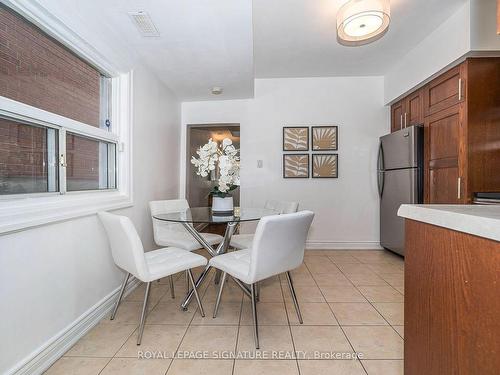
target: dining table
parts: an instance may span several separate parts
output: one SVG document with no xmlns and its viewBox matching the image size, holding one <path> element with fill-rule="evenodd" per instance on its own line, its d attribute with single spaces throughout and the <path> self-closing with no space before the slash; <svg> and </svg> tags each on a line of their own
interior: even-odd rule
<svg viewBox="0 0 500 375">
<path fill-rule="evenodd" d="M 259 221 L 263 217 L 279 213 L 275 210 L 263 208 L 256 208 L 236 207 L 232 212 L 215 212 L 209 207 L 194 207 L 176 212 L 165 213 L 154 215 L 154 218 L 161 221 L 177 223 L 181 224 L 200 244 L 209 254 L 212 258 L 213 257 L 226 253 L 229 247 L 232 236 L 240 223 L 245 222 Z M 211 245 L 205 240 L 196 227 L 205 226 L 205 225 L 216 224 L 225 225 L 223 240 L 215 247 Z M 197 289 L 202 284 L 210 270 L 211 266 L 207 264 L 195 283 Z M 182 309 L 186 311 L 194 292 L 192 288 L 187 294 L 181 305 Z M 220 279 L 220 272 L 216 272 L 215 283 L 217 284 Z M 244 291 L 249 290 L 240 284 Z"/>
</svg>

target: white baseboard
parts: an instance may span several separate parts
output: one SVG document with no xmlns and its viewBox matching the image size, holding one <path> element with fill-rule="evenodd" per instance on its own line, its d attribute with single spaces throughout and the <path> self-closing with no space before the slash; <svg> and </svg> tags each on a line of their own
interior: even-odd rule
<svg viewBox="0 0 500 375">
<path fill-rule="evenodd" d="M 355 250 L 378 249 L 383 249 L 378 241 L 358 241 L 354 242 L 348 241 L 307 241 L 306 246 L 307 249 L 316 250 L 316 249 L 321 250 Z"/>
<path fill-rule="evenodd" d="M 17 365 L 6 373 L 6 375 L 22 375 L 41 374 L 45 371 L 78 341 L 82 337 L 91 329 L 101 321 L 104 316 L 109 315 L 120 290 L 120 286 L 93 306 L 67 327 L 50 339 L 46 343 L 29 355 Z M 132 278 L 129 282 L 125 291 L 124 297 L 134 290 L 140 283 L 139 279 Z"/>
</svg>

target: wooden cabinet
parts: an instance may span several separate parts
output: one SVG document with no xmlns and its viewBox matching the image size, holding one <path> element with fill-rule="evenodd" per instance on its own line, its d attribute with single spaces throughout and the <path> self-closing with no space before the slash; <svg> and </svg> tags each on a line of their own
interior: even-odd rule
<svg viewBox="0 0 500 375">
<path fill-rule="evenodd" d="M 403 128 L 404 101 L 401 101 L 396 103 L 391 106 L 391 132 L 393 132 L 399 130 Z"/>
<path fill-rule="evenodd" d="M 431 81 L 421 88 L 411 93 L 391 106 L 391 132 L 405 127 L 424 123 L 424 203 L 471 203 L 474 192 L 500 192 L 500 58 L 470 58 L 457 66 L 452 68 Z"/>
<path fill-rule="evenodd" d="M 424 120 L 423 99 L 423 90 L 417 90 L 401 100 L 395 103 L 391 107 L 391 133 L 409 126 L 423 124 Z"/>
<path fill-rule="evenodd" d="M 406 125 L 409 126 L 421 124 L 424 122 L 423 97 L 423 90 L 419 90 L 409 95 L 405 100 L 405 115 Z"/>
<path fill-rule="evenodd" d="M 406 219 L 405 290 L 404 318 L 405 322 L 404 375 L 495 375 L 499 373 L 500 365 L 500 340 L 498 336 L 500 329 L 500 287 L 498 272 L 500 268 L 500 242 L 437 226 Z"/>
<path fill-rule="evenodd" d="M 464 74 L 464 63 L 448 71 L 432 81 L 424 87 L 424 115 L 427 116 L 455 105 L 464 100 L 465 96 L 464 83 L 465 83 Z"/>
<path fill-rule="evenodd" d="M 466 192 L 463 191 L 462 181 L 463 169 L 460 165 L 460 161 L 463 157 L 460 143 L 463 138 L 463 130 L 461 127 L 463 114 L 459 105 L 455 105 L 445 110 L 436 113 L 425 118 L 424 131 L 424 158 L 425 162 L 424 177 L 424 200 L 429 203 L 444 204 L 456 204 L 463 203 Z"/>
</svg>

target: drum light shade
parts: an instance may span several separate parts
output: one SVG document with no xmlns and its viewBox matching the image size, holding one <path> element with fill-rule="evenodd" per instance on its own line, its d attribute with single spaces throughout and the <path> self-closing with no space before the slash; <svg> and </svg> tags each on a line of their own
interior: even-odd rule
<svg viewBox="0 0 500 375">
<path fill-rule="evenodd" d="M 370 43 L 382 37 L 389 28 L 390 18 L 390 7 L 389 0 L 351 0 L 342 6 L 337 15 L 337 36 L 339 43 L 349 46 L 357 46 Z"/>
</svg>

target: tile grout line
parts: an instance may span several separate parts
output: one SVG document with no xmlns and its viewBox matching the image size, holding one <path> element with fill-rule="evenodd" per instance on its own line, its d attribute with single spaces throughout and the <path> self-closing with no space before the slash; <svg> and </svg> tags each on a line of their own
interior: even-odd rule
<svg viewBox="0 0 500 375">
<path fill-rule="evenodd" d="M 118 348 L 114 354 L 109 360 L 103 368 L 99 371 L 98 375 L 99 375 L 103 372 L 113 359 L 118 358 L 120 357 L 116 357 L 116 356 L 126 343 L 138 329 L 139 325 L 136 325 L 136 327 L 127 337 L 124 341 L 122 345 Z M 166 296 L 167 291 L 165 291 L 165 293 L 158 298 L 158 300 L 150 310 L 148 311 L 147 307 L 146 310 L 146 319 L 150 312 L 151 311 L 160 303 L 161 297 L 162 299 L 165 294 Z M 170 290 L 170 286 L 169 285 L 168 290 Z M 123 302 L 127 302 L 125 301 L 120 301 Z M 146 283 L 141 283 L 144 284 Z M 118 310 L 117 313 L 118 315 Z"/>
<path fill-rule="evenodd" d="M 192 317 L 187 325 L 186 329 L 173 354 L 173 357 L 171 361 L 164 374 L 165 375 L 167 375 L 170 369 L 176 358 L 175 358 L 182 343 L 185 337 L 198 310 L 198 306 L 194 312 Z M 202 300 L 208 288 L 206 288 L 201 297 L 200 295 L 200 300 Z M 207 282 L 209 282 L 212 280 L 212 276 L 211 276 Z M 182 278 L 182 272 L 181 274 L 178 279 Z M 188 294 L 183 294 L 184 298 Z"/>
<path fill-rule="evenodd" d="M 342 274 L 348 279 L 358 292 L 360 292 L 367 301 L 387 323 L 396 333 L 397 335 L 403 339 L 403 343 L 404 341 L 404 339 L 395 329 L 389 322 L 381 312 L 374 306 L 372 302 L 367 299 L 364 295 L 350 279 L 333 261 L 329 258 L 332 263 L 334 263 Z M 362 361 L 360 361 L 361 364 L 367 373 L 368 373 Z M 402 294 L 398 291 L 388 283 L 389 285 L 390 286 L 399 293 Z M 380 277 L 377 273 L 375 271 L 376 275 Z M 403 302 L 404 300 L 404 294 L 403 296 Z M 329 304 L 330 308 L 332 307 Z M 362 264 L 364 263 L 359 263 Z M 381 303 L 383 303 L 382 301 Z M 398 360 L 400 360 L 399 358 Z M 403 303 L 404 305 L 404 302 Z M 385 325 L 384 326 L 385 328 Z M 404 325 L 403 326 L 404 328 Z"/>
<path fill-rule="evenodd" d="M 358 286 L 362 286 L 360 285 L 356 286 L 350 279 L 348 275 L 343 272 L 339 267 L 337 267 L 340 271 L 352 284 L 365 298 L 368 302 L 387 323 L 396 333 L 396 334 L 404 340 L 405 339 L 401 335 L 394 327 L 386 318 L 376 307 L 373 303 L 401 303 L 399 302 L 373 302 L 369 301 L 367 297 L 365 297 L 361 290 L 359 290 Z M 390 287 L 403 296 L 403 305 L 404 303 L 404 295 L 395 288 L 385 280 L 384 280 L 388 285 Z M 377 276 L 382 278 L 383 279 L 377 272 L 373 271 Z M 384 263 L 376 263 L 379 264 L 386 264 Z M 365 263 L 359 263 L 364 265 Z M 329 259 L 333 262 L 334 264 L 333 260 Z M 404 323 L 403 326 L 404 328 Z"/>
<path fill-rule="evenodd" d="M 244 293 L 242 292 L 241 291 L 242 295 L 240 301 L 240 312 L 238 322 L 238 326 L 236 339 L 235 350 L 235 355 L 238 349 L 238 345 L 241 323 L 243 308 L 243 300 L 245 297 Z M 234 357 L 232 365 L 231 375 L 234 375 L 236 360 Z M 221 296 L 221 301 L 222 299 L 222 294 Z"/>
<path fill-rule="evenodd" d="M 301 374 L 300 368 L 298 360 L 297 352 L 294 339 L 288 311 L 287 303 L 286 302 L 284 290 L 283 291 L 284 286 L 281 282 L 281 275 L 282 274 L 278 275 L 278 283 L 280 287 L 282 299 L 284 304 L 285 311 L 287 318 L 287 323 L 292 343 L 293 353 L 295 358 L 295 362 L 297 367 L 298 375 L 302 375 Z M 293 282 L 293 279 L 291 275 L 292 280 Z"/>
<path fill-rule="evenodd" d="M 332 309 L 330 303 L 327 302 L 327 304 L 334 317 L 337 322 L 339 327 L 347 341 L 351 347 L 354 353 L 358 353 L 357 352 L 348 337 L 344 330 L 340 324 L 340 322 L 336 316 L 336 315 Z M 325 300 L 326 302 L 327 300 L 313 276 L 313 278 L 317 287 Z M 368 373 L 366 369 L 362 363 L 358 358 L 358 361 L 362 367 L 366 375 L 368 375 Z M 306 263 L 305 265 L 309 272 L 310 272 L 308 267 Z M 332 263 L 333 264 L 338 268 L 332 261 L 328 258 Z"/>
</svg>

